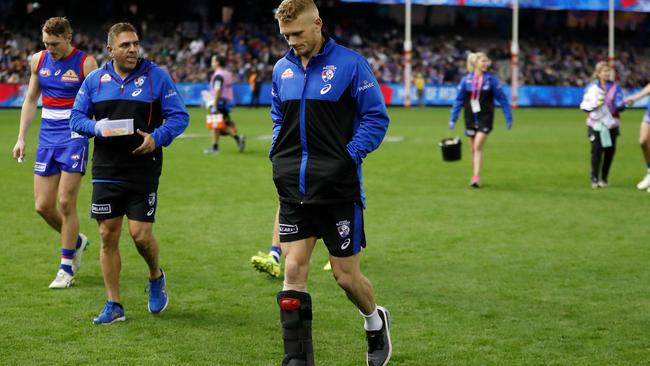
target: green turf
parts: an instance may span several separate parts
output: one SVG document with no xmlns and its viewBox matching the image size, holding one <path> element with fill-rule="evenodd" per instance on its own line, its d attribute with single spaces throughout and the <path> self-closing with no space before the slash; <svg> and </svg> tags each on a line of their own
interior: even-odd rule
<svg viewBox="0 0 650 366">
<path fill-rule="evenodd" d="M 385 143 L 363 163 L 367 197 L 366 230 L 369 247 L 362 254 L 362 270 L 373 283 L 379 303 L 390 309 L 393 319 L 393 365 L 641 365 L 650 361 L 650 288 L 648 231 L 644 228 L 650 195 L 633 187 L 645 172 L 637 141 L 641 110 L 624 112 L 618 151 L 607 189 L 591 190 L 589 178 L 589 149 L 583 113 L 576 109 L 517 109 L 513 131 L 506 131 L 500 114 L 487 145 L 482 189 L 468 189 L 471 168 L 465 143 L 462 162 L 443 163 L 437 141 L 463 132 L 459 125 L 453 133 L 447 129 L 448 109 L 389 109 L 392 120 L 388 135 L 404 140 Z M 74 288 L 58 292 L 46 289 L 56 272 L 60 247 L 55 234 L 33 210 L 32 173 L 37 125 L 30 130 L 26 164 L 19 165 L 9 158 L 18 127 L 19 110 L 0 110 L 1 245 L 0 293 L 0 365 L 280 365 L 282 350 L 276 295 L 282 284 L 252 271 L 250 256 L 268 247 L 276 200 L 267 153 L 269 140 L 256 138 L 271 132 L 268 110 L 237 108 L 233 115 L 248 138 L 247 152 L 239 154 L 233 139 L 223 139 L 218 157 L 201 154 L 210 142 L 202 110 L 194 109 L 188 138 L 180 139 L 166 150 L 155 233 L 161 246 L 161 262 L 168 276 L 169 308 L 162 316 L 152 316 L 146 310 L 146 267 L 125 232 L 122 237 L 122 295 L 128 321 L 110 326 L 91 325 L 106 299 L 98 261 L 99 240 L 95 222 L 88 218 L 91 185 L 85 177 L 79 198 L 81 226 L 92 242 Z M 328 273 L 321 270 L 327 255 L 321 244 L 314 254 L 310 285 L 314 306 L 314 337 L 317 365 L 363 365 L 365 342 L 360 316 Z"/>
</svg>

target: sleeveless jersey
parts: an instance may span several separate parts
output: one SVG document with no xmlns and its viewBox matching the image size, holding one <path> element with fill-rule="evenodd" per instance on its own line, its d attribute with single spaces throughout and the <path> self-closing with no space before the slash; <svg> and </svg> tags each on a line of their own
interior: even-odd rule
<svg viewBox="0 0 650 366">
<path fill-rule="evenodd" d="M 220 88 L 221 92 L 220 98 L 229 101 L 234 101 L 233 80 L 232 76 L 230 72 L 222 68 L 218 69 L 220 70 L 215 71 L 211 78 L 210 83 L 210 92 L 213 97 L 215 96 L 215 89 Z"/>
<path fill-rule="evenodd" d="M 60 147 L 74 145 L 87 144 L 87 138 L 71 131 L 69 124 L 70 113 L 77 93 L 85 77 L 83 70 L 83 64 L 88 54 L 74 48 L 68 56 L 55 61 L 47 50 L 42 51 L 37 68 L 37 73 L 42 95 L 42 120 L 39 135 L 39 147 Z"/>
</svg>

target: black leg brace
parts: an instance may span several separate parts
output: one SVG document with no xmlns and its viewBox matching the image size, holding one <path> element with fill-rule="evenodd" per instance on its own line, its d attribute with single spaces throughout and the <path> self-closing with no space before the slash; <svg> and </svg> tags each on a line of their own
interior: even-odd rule
<svg viewBox="0 0 650 366">
<path fill-rule="evenodd" d="M 278 293 L 277 299 L 280 309 L 285 356 L 282 363 L 283 366 L 314 366 L 314 361 L 311 331 L 312 315 L 311 298 L 308 293 L 295 291 L 282 291 Z"/>
</svg>

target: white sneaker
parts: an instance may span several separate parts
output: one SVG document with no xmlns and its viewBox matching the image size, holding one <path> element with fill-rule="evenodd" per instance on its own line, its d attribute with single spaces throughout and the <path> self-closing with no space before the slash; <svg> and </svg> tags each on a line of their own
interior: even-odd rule
<svg viewBox="0 0 650 366">
<path fill-rule="evenodd" d="M 74 283 L 74 277 L 62 269 L 59 269 L 55 278 L 49 286 L 50 289 L 61 289 L 71 287 Z"/>
<path fill-rule="evenodd" d="M 75 275 L 80 267 L 81 258 L 83 254 L 83 252 L 87 249 L 88 245 L 89 244 L 88 239 L 84 234 L 80 233 L 79 232 L 79 236 L 81 239 L 81 244 L 79 248 L 75 251 L 75 254 L 73 258 L 72 267 L 73 273 L 74 271 Z"/>
<path fill-rule="evenodd" d="M 644 177 L 644 179 L 637 184 L 637 188 L 640 190 L 645 190 L 649 188 L 650 188 L 650 173 Z"/>
</svg>

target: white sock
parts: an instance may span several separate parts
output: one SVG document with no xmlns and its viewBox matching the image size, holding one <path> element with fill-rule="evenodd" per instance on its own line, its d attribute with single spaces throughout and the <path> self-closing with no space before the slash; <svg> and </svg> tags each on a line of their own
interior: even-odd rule
<svg viewBox="0 0 650 366">
<path fill-rule="evenodd" d="M 364 314 L 360 311 L 360 313 L 364 318 L 365 323 L 364 326 L 365 330 L 370 331 L 376 331 L 381 329 L 383 325 L 383 322 L 381 318 L 378 313 L 376 306 L 375 309 L 372 313 L 368 315 Z"/>
</svg>

